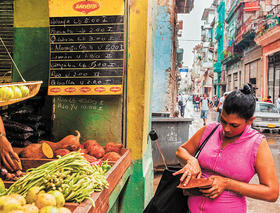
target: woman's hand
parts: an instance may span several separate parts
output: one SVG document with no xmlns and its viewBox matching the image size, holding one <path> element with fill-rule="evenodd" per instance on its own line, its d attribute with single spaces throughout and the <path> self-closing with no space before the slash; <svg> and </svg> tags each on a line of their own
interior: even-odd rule
<svg viewBox="0 0 280 213">
<path fill-rule="evenodd" d="M 1 136 L 0 139 L 0 153 L 2 160 L 3 163 L 7 169 L 11 171 L 20 170 L 20 165 L 19 167 L 20 161 L 20 160 L 17 154 L 14 152 L 12 147 L 10 143 L 6 137 L 5 136 Z"/>
<path fill-rule="evenodd" d="M 214 199 L 218 197 L 226 188 L 227 185 L 230 180 L 230 179 L 219 176 L 214 175 L 209 177 L 210 180 L 213 180 L 213 182 L 211 186 L 211 188 L 203 189 L 201 187 L 200 192 L 202 192 L 204 196 L 210 198 L 210 199 Z"/>
<path fill-rule="evenodd" d="M 192 177 L 196 178 L 200 178 L 201 176 L 201 169 L 197 159 L 193 157 L 192 157 L 183 168 L 178 171 L 174 173 L 173 174 L 173 175 L 177 175 L 182 174 L 181 178 L 180 179 L 181 182 L 184 182 L 184 186 L 188 184 L 188 183 Z"/>
</svg>

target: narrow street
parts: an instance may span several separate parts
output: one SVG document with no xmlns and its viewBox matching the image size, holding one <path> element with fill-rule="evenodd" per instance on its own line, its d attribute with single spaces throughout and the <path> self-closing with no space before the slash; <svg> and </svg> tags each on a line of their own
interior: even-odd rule
<svg viewBox="0 0 280 213">
<path fill-rule="evenodd" d="M 254 199 L 250 198 L 247 198 L 247 213 L 280 213 L 280 197 L 275 203 L 271 203 Z M 273 155 L 276 166 L 278 177 L 280 182 L 280 135 L 275 133 L 265 133 Z M 201 117 L 200 119 L 200 112 L 196 112 L 193 108 L 193 104 L 189 101 L 188 100 L 185 113 L 185 117 L 191 117 L 194 119 L 191 126 L 190 127 L 190 137 L 200 128 L 204 125 L 203 124 Z M 217 117 L 217 112 L 213 111 L 211 111 L 208 116 L 208 120 L 207 123 L 209 123 L 215 121 Z M 154 192 L 155 190 L 157 185 L 160 179 L 160 175 L 159 174 L 155 174 L 154 187 Z M 251 183 L 258 183 L 258 179 L 256 175 L 255 175 L 251 181 Z"/>
</svg>

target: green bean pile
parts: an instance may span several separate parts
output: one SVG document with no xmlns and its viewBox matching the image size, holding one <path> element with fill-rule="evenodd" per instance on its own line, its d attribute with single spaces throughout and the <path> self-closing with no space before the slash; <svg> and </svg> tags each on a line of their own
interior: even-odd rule
<svg viewBox="0 0 280 213">
<path fill-rule="evenodd" d="M 47 191 L 52 190 L 58 190 L 62 192 L 65 198 L 66 202 L 71 202 L 80 203 L 86 199 L 90 199 L 92 202 L 91 196 L 93 192 L 100 191 L 105 188 L 108 188 L 108 183 L 105 177 L 105 173 L 107 172 L 109 167 L 107 161 L 100 166 L 96 165 L 91 165 L 85 159 L 80 152 L 72 152 L 56 160 L 46 163 L 38 167 L 27 170 L 27 174 L 14 183 L 6 192 L 5 194 L 9 194 L 16 193 L 25 196 L 31 187 L 35 186 L 39 186 L 43 190 Z"/>
</svg>

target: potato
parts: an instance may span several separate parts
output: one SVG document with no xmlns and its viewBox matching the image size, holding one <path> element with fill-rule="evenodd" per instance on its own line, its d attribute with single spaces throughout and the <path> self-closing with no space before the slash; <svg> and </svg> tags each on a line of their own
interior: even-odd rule
<svg viewBox="0 0 280 213">
<path fill-rule="evenodd" d="M 120 154 L 119 154 L 115 152 L 110 152 L 106 153 L 102 159 L 102 160 L 106 161 L 104 160 L 113 161 L 117 161 L 121 158 Z"/>
<path fill-rule="evenodd" d="M 70 153 L 71 152 L 67 149 L 59 149 L 55 151 L 55 156 L 59 156 L 58 155 L 62 157 Z"/>
<path fill-rule="evenodd" d="M 120 153 L 121 149 L 123 148 L 123 144 L 118 144 L 114 142 L 108 142 L 105 147 L 105 153 L 112 152 Z"/>
</svg>

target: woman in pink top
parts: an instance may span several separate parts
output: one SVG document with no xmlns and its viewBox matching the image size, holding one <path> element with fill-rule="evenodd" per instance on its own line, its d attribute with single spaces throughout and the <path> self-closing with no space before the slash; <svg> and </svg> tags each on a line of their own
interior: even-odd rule
<svg viewBox="0 0 280 213">
<path fill-rule="evenodd" d="M 221 124 L 210 138 L 197 159 L 193 157 L 200 144 L 209 134 L 217 124 L 214 123 L 202 128 L 187 142 L 178 148 L 176 155 L 187 164 L 183 168 L 173 175 L 183 174 L 180 180 L 186 184 L 193 178 L 207 177 L 213 180 L 211 188 L 205 189 L 200 189 L 202 195 L 196 196 L 189 196 L 188 202 L 191 213 L 245 213 L 247 208 L 245 196 L 268 201 L 273 202 L 277 200 L 279 193 L 279 187 L 278 180 L 273 158 L 268 145 L 264 136 L 250 127 L 254 119 L 253 115 L 255 110 L 255 99 L 252 93 L 252 88 L 250 84 L 246 84 L 242 90 L 233 91 L 226 97 L 221 116 Z M 259 178 L 259 184 L 250 184 L 249 182 L 256 172 Z"/>
</svg>

